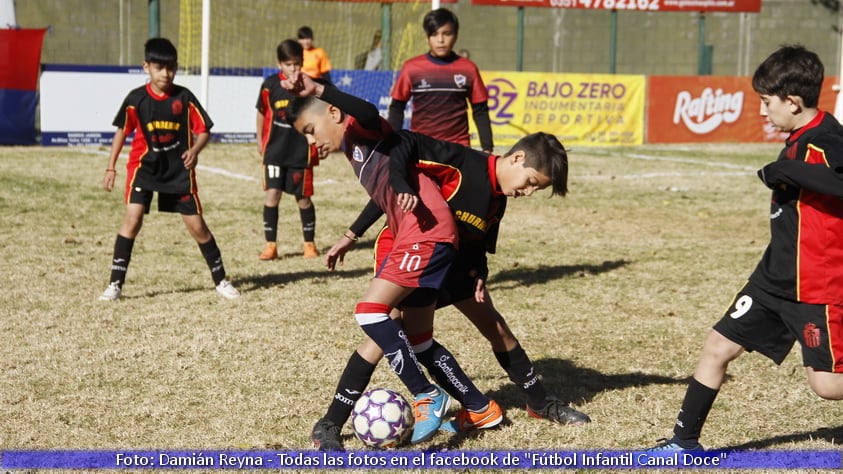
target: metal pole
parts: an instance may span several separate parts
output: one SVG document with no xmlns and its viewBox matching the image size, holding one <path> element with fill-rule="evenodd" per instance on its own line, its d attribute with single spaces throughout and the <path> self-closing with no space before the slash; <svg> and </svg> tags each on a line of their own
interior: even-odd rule
<svg viewBox="0 0 843 474">
<path fill-rule="evenodd" d="M 159 0 L 149 0 L 148 4 L 149 14 L 148 26 L 149 30 L 149 38 L 155 38 L 160 37 L 160 4 Z"/>
<path fill-rule="evenodd" d="M 381 3 L 381 48 L 382 56 L 380 70 L 391 70 L 391 3 Z"/>
<path fill-rule="evenodd" d="M 209 86 L 209 61 L 210 21 L 211 11 L 210 13 L 211 4 L 210 0 L 202 0 L 202 32 L 201 55 L 201 78 L 200 101 L 203 106 L 207 109 L 209 108 L 208 96 Z"/>
<path fill-rule="evenodd" d="M 704 13 L 700 12 L 698 19 L 698 75 L 702 75 L 706 73 L 705 70 L 705 17 Z"/>
<path fill-rule="evenodd" d="M 616 73 L 616 60 L 617 38 L 617 10 L 613 9 L 611 13 L 610 30 L 610 62 L 609 71 L 612 75 Z"/>
<path fill-rule="evenodd" d="M 517 9 L 517 32 L 516 71 L 523 71 L 523 59 L 524 37 L 524 7 L 520 6 Z"/>
</svg>

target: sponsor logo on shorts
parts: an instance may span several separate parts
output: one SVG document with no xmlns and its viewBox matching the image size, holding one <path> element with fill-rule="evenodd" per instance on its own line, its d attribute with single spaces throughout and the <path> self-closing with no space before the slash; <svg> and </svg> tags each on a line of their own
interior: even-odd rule
<svg viewBox="0 0 843 474">
<path fill-rule="evenodd" d="M 819 346 L 821 342 L 821 332 L 820 328 L 813 323 L 807 323 L 803 329 L 803 335 L 804 343 L 807 347 L 811 348 L 815 348 Z"/>
</svg>

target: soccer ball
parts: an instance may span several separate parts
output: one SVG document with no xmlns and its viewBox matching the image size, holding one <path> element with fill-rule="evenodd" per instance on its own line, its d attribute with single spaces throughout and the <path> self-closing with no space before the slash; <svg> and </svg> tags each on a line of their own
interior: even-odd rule
<svg viewBox="0 0 843 474">
<path fill-rule="evenodd" d="M 352 424 L 355 435 L 367 446 L 383 449 L 395 447 L 405 441 L 412 432 L 414 421 L 412 407 L 399 392 L 383 388 L 375 388 L 365 392 L 354 405 L 352 416 Z"/>
</svg>

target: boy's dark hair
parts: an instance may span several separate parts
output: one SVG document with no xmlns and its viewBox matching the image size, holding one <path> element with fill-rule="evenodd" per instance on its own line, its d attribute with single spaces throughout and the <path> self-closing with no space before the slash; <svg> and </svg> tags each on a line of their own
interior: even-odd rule
<svg viewBox="0 0 843 474">
<path fill-rule="evenodd" d="M 824 67 L 817 54 L 800 45 L 784 45 L 765 59 L 758 67 L 753 75 L 752 82 L 753 89 L 760 94 L 771 95 L 784 99 L 788 96 L 796 96 L 801 97 L 805 107 L 812 108 L 817 107 L 824 75 Z"/>
<path fill-rule="evenodd" d="M 424 30 L 429 38 L 431 36 L 439 29 L 449 23 L 453 24 L 454 33 L 458 35 L 459 27 L 459 22 L 457 16 L 449 10 L 445 8 L 438 8 L 440 9 L 433 10 L 426 14 L 422 23 Z"/>
<path fill-rule="evenodd" d="M 161 37 L 148 39 L 144 46 L 144 58 L 145 62 L 166 65 L 176 65 L 178 59 L 177 50 L 170 40 Z"/>
<path fill-rule="evenodd" d="M 300 62 L 303 58 L 303 48 L 297 40 L 287 39 L 278 44 L 276 51 L 277 55 L 277 61 L 282 62 L 298 59 Z"/>
<path fill-rule="evenodd" d="M 518 151 L 523 151 L 525 155 L 524 166 L 534 168 L 539 172 L 548 176 L 551 180 L 552 195 L 566 196 L 567 190 L 568 164 L 567 152 L 559 140 L 553 135 L 542 132 L 537 132 L 521 138 L 504 156 L 508 156 Z"/>
<path fill-rule="evenodd" d="M 298 29 L 297 34 L 297 38 L 300 39 L 313 39 L 313 30 L 308 26 L 303 26 Z"/>
</svg>

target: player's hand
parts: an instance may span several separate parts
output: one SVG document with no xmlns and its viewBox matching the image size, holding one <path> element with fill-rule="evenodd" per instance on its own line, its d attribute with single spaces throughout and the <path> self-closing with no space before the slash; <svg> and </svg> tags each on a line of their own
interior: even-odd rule
<svg viewBox="0 0 843 474">
<path fill-rule="evenodd" d="M 338 263 L 341 267 L 344 262 L 344 255 L 354 246 L 354 242 L 355 241 L 343 236 L 331 247 L 326 256 L 326 266 L 329 271 L 334 271 Z"/>
<path fill-rule="evenodd" d="M 324 90 L 324 86 L 315 82 L 306 74 L 299 71 L 293 75 L 293 76 L 281 81 L 281 85 L 292 94 L 301 97 L 320 96 Z"/>
<path fill-rule="evenodd" d="M 475 301 L 478 303 L 484 303 L 486 298 L 486 288 L 485 281 L 483 277 L 479 276 L 478 272 L 473 270 L 469 272 L 469 275 L 475 278 L 475 292 L 474 290 Z"/>
<path fill-rule="evenodd" d="M 198 162 L 198 154 L 191 149 L 187 149 L 182 155 L 182 159 L 184 163 L 184 167 L 189 170 L 194 168 Z"/>
<path fill-rule="evenodd" d="M 409 212 L 413 211 L 416 207 L 419 201 L 418 197 L 416 195 L 409 193 L 399 193 L 397 198 L 397 202 L 400 208 L 405 212 Z"/>
<path fill-rule="evenodd" d="M 116 170 L 107 170 L 104 175 L 102 183 L 103 188 L 110 193 L 112 191 L 116 177 Z"/>
</svg>

